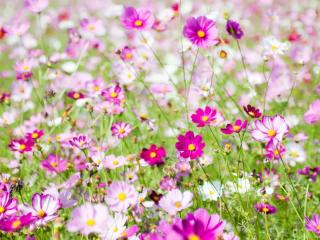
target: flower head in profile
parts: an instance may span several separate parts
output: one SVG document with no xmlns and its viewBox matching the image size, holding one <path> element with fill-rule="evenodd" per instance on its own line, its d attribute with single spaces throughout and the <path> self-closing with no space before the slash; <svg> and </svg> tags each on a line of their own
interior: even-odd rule
<svg viewBox="0 0 320 240">
<path fill-rule="evenodd" d="M 242 38 L 243 34 L 243 32 L 238 22 L 234 21 L 229 19 L 228 21 L 227 19 L 226 27 L 226 31 L 227 31 L 229 35 L 238 40 Z"/>
<path fill-rule="evenodd" d="M 218 39 L 218 30 L 216 26 L 216 22 L 204 16 L 201 16 L 196 18 L 194 17 L 190 17 L 188 18 L 183 30 L 183 35 L 188 39 L 195 45 L 201 48 L 206 48 L 215 45 L 219 42 Z"/>
<path fill-rule="evenodd" d="M 85 95 L 83 93 L 74 91 L 71 91 L 67 93 L 67 96 L 72 99 L 75 100 L 81 99 L 85 98 Z"/>
<path fill-rule="evenodd" d="M 92 233 L 100 234 L 104 232 L 107 224 L 111 217 L 110 218 L 109 212 L 107 207 L 101 204 L 92 204 L 88 202 L 78 207 L 77 207 L 72 211 L 71 218 L 67 224 L 68 231 L 73 232 L 79 232 L 86 236 Z"/>
<path fill-rule="evenodd" d="M 185 135 L 179 135 L 178 137 L 178 141 L 175 146 L 179 153 L 182 158 L 189 158 L 192 160 L 202 156 L 204 147 L 205 147 L 205 143 L 204 143 L 201 135 L 195 135 L 192 131 L 188 131 Z"/>
<path fill-rule="evenodd" d="M 242 121 L 241 119 L 237 119 L 234 124 L 227 124 L 225 128 L 221 128 L 221 132 L 228 135 L 231 134 L 235 133 L 239 133 L 244 129 L 247 127 L 247 122 L 246 120 Z"/>
<path fill-rule="evenodd" d="M 268 116 L 263 116 L 261 120 L 256 120 L 254 123 L 253 129 L 251 132 L 252 137 L 257 141 L 266 142 L 272 141 L 275 145 L 276 144 L 282 141 L 283 137 L 287 135 L 289 131 L 289 127 L 283 117 L 279 115 L 276 115 L 272 117 Z"/>
<path fill-rule="evenodd" d="M 250 105 L 244 106 L 243 107 L 244 111 L 248 114 L 249 117 L 254 118 L 258 118 L 262 115 L 259 108 L 257 108 L 249 104 Z"/>
<path fill-rule="evenodd" d="M 114 123 L 111 127 L 112 136 L 115 136 L 119 138 L 123 138 L 129 135 L 132 130 L 132 128 L 130 124 L 129 123 L 119 122 L 118 123 Z"/>
<path fill-rule="evenodd" d="M 312 218 L 308 218 L 308 217 L 305 218 L 306 222 L 305 226 L 308 231 L 313 232 L 319 237 L 320 237 L 320 215 L 316 214 L 313 214 Z"/>
<path fill-rule="evenodd" d="M 178 189 L 175 189 L 170 191 L 164 196 L 163 196 L 159 202 L 159 206 L 170 215 L 173 216 L 178 212 L 179 212 L 191 206 L 192 202 L 193 194 L 189 191 L 182 192 Z"/>
<path fill-rule="evenodd" d="M 133 206 L 138 203 L 138 193 L 134 187 L 134 186 L 130 185 L 125 182 L 117 181 L 119 182 L 113 182 L 109 187 L 107 191 L 106 202 L 111 210 L 117 212 L 125 212 L 128 208 Z"/>
<path fill-rule="evenodd" d="M 7 232 L 13 232 L 21 230 L 22 228 L 30 225 L 34 220 L 34 218 L 30 212 L 29 214 L 21 215 L 15 215 L 9 218 L 6 218 L 0 219 L 0 230 Z"/>
<path fill-rule="evenodd" d="M 24 4 L 27 9 L 32 12 L 37 13 L 38 13 L 44 10 L 48 5 L 48 0 L 24 0 Z"/>
<path fill-rule="evenodd" d="M 81 149 L 84 149 L 89 148 L 90 144 L 90 140 L 87 136 L 83 135 L 79 135 L 79 136 L 74 137 L 69 140 L 69 144 L 74 147 Z"/>
<path fill-rule="evenodd" d="M 120 18 L 121 21 L 123 26 L 127 29 L 147 30 L 152 28 L 153 25 L 155 20 L 153 16 L 151 11 L 146 9 L 137 9 L 133 7 L 129 6 L 128 6 L 124 8 L 124 11 Z"/>
<path fill-rule="evenodd" d="M 196 123 L 197 125 L 197 127 L 203 127 L 212 123 L 216 120 L 216 116 L 217 112 L 216 109 L 206 106 L 205 109 L 198 108 L 195 113 L 191 115 L 192 122 Z"/>
<path fill-rule="evenodd" d="M 166 156 L 166 152 L 164 148 L 162 147 L 158 147 L 154 144 L 152 144 L 149 149 L 143 149 L 140 155 L 140 157 L 146 161 L 150 166 L 156 165 L 160 165 L 164 163 L 164 159 Z"/>
<path fill-rule="evenodd" d="M 254 205 L 255 210 L 258 212 L 266 214 L 272 214 L 276 213 L 277 210 L 276 207 L 273 206 L 269 204 L 265 203 L 258 203 Z"/>
</svg>

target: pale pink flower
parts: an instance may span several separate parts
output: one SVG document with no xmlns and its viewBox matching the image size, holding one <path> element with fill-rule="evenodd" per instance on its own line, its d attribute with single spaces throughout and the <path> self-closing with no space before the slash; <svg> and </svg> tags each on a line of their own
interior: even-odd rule
<svg viewBox="0 0 320 240">
<path fill-rule="evenodd" d="M 159 206 L 169 214 L 173 216 L 178 212 L 191 206 L 192 205 L 192 201 L 193 195 L 190 191 L 181 192 L 180 190 L 176 189 L 174 189 L 167 193 L 167 195 L 163 196 L 159 202 Z"/>
<path fill-rule="evenodd" d="M 314 124 L 320 121 L 320 99 L 319 99 L 315 101 L 310 105 L 310 106 L 308 111 L 304 114 L 304 119 L 307 123 L 312 124 Z"/>
</svg>

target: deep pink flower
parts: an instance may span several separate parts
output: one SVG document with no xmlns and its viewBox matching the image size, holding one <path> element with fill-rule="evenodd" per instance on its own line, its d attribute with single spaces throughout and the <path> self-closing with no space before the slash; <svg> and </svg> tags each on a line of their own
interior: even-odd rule
<svg viewBox="0 0 320 240">
<path fill-rule="evenodd" d="M 120 56 L 123 61 L 127 62 L 132 60 L 133 58 L 133 48 L 131 48 L 127 46 L 125 46 L 120 52 Z"/>
<path fill-rule="evenodd" d="M 245 119 L 242 123 L 242 120 L 238 119 L 237 119 L 234 124 L 227 124 L 225 128 L 221 128 L 221 132 L 225 134 L 230 134 L 237 133 L 241 132 L 241 130 L 246 128 L 247 126 L 247 122 Z"/>
<path fill-rule="evenodd" d="M 142 9 L 137 9 L 133 7 L 129 6 L 124 8 L 124 11 L 120 19 L 123 25 L 126 29 L 131 29 L 144 30 L 151 29 L 154 23 L 154 18 L 150 10 Z"/>
<path fill-rule="evenodd" d="M 32 12 L 37 13 L 38 13 L 44 10 L 48 5 L 48 0 L 24 0 L 24 4 L 27 9 Z"/>
<path fill-rule="evenodd" d="M 29 152 L 32 151 L 32 147 L 34 146 L 34 142 L 29 140 L 30 139 L 20 139 L 16 140 L 12 140 L 9 145 L 9 148 L 13 151 L 17 151 L 21 153 Z"/>
<path fill-rule="evenodd" d="M 50 173 L 54 173 L 53 174 L 64 172 L 66 169 L 67 171 L 68 164 L 67 160 L 60 158 L 60 156 L 53 154 L 49 154 L 47 159 L 43 160 L 42 159 L 41 165 L 44 169 Z"/>
<path fill-rule="evenodd" d="M 67 93 L 67 96 L 72 99 L 76 100 L 80 99 L 85 98 L 85 95 L 83 93 L 74 91 L 71 91 Z"/>
<path fill-rule="evenodd" d="M 272 214 L 276 213 L 277 210 L 276 207 L 272 206 L 272 205 L 265 203 L 258 203 L 254 205 L 254 207 L 256 210 L 258 212 L 266 214 Z"/>
<path fill-rule="evenodd" d="M 123 138 L 130 134 L 130 133 L 132 130 L 132 128 L 130 124 L 129 123 L 119 122 L 118 123 L 114 123 L 111 128 L 112 136 L 117 136 L 119 138 Z"/>
<path fill-rule="evenodd" d="M 10 193 L 6 191 L 4 191 L 0 196 L 0 219 L 11 216 L 12 215 L 16 213 L 17 211 L 18 200 L 15 198 L 10 198 Z"/>
<path fill-rule="evenodd" d="M 236 39 L 241 39 L 243 35 L 243 32 L 238 22 L 234 21 L 229 19 L 226 24 L 226 30 L 228 33 L 230 35 Z"/>
<path fill-rule="evenodd" d="M 265 150 L 265 157 L 270 160 L 278 160 L 282 157 L 286 150 L 285 148 L 281 143 L 275 144 L 271 141 L 266 145 Z"/>
<path fill-rule="evenodd" d="M 248 115 L 249 117 L 254 118 L 259 118 L 261 115 L 260 109 L 257 108 L 249 104 L 250 105 L 244 106 L 243 107 L 243 108 Z"/>
<path fill-rule="evenodd" d="M 217 29 L 215 21 L 209 19 L 204 16 L 201 16 L 196 18 L 194 17 L 190 17 L 188 18 L 185 26 L 184 25 L 183 33 L 184 37 L 188 38 L 191 42 L 201 48 L 206 48 L 214 45 L 218 43 L 219 42 L 218 37 L 218 29 Z"/>
<path fill-rule="evenodd" d="M 212 123 L 216 120 L 216 116 L 217 112 L 216 109 L 206 106 L 205 109 L 198 108 L 196 111 L 196 113 L 192 114 L 191 119 L 192 117 L 192 122 L 196 123 L 197 125 L 197 127 L 203 127 Z"/>
<path fill-rule="evenodd" d="M 304 114 L 304 119 L 307 123 L 312 124 L 314 124 L 320 121 L 320 99 L 315 101 L 314 101 L 310 106 L 308 111 Z"/>
<path fill-rule="evenodd" d="M 34 64 L 32 60 L 26 59 L 22 61 L 20 61 L 15 64 L 16 78 L 20 80 L 25 80 L 31 78 L 33 74 L 32 73 L 32 69 Z"/>
<path fill-rule="evenodd" d="M 275 145 L 276 144 L 282 141 L 283 137 L 287 135 L 289 131 L 289 128 L 285 120 L 282 116 L 278 115 L 273 116 L 275 117 L 263 116 L 261 120 L 257 120 L 254 122 L 254 126 L 252 132 L 251 130 L 252 137 L 258 141 L 265 142 L 273 141 Z"/>
<path fill-rule="evenodd" d="M 125 97 L 124 92 L 120 86 L 118 85 L 120 84 L 116 84 L 116 85 L 110 87 L 104 90 L 102 90 L 101 94 L 105 99 L 107 101 L 117 104 L 121 104 L 124 100 Z"/>
<path fill-rule="evenodd" d="M 44 133 L 43 130 L 33 130 L 35 131 L 26 134 L 26 138 L 30 141 L 35 141 L 41 138 L 42 137 Z"/>
<path fill-rule="evenodd" d="M 9 218 L 5 218 L 0 220 L 0 230 L 8 232 L 11 232 L 18 231 L 24 227 L 30 225 L 34 220 L 34 218 L 31 213 L 28 214 L 20 216 L 14 216 Z"/>
<path fill-rule="evenodd" d="M 162 147 L 158 147 L 154 144 L 152 144 L 149 149 L 143 149 L 140 155 L 140 157 L 146 161 L 150 166 L 156 165 L 160 165 L 164 163 L 164 159 L 166 156 L 166 152 L 164 148 Z"/>
<path fill-rule="evenodd" d="M 305 218 L 306 222 L 305 226 L 308 231 L 313 232 L 319 237 L 320 237 L 320 215 L 316 214 L 313 214 L 312 218 L 311 219 L 307 217 Z"/>
<path fill-rule="evenodd" d="M 202 137 L 201 135 L 194 135 L 193 131 L 189 131 L 184 135 L 179 135 L 178 138 L 178 142 L 175 144 L 176 148 L 179 152 L 181 157 L 185 158 L 189 158 L 192 160 L 202 156 L 204 147 L 205 147 L 205 143 L 203 142 Z"/>
<path fill-rule="evenodd" d="M 83 135 L 78 135 L 80 136 L 73 137 L 73 138 L 69 140 L 70 145 L 77 148 L 81 149 L 85 149 L 89 147 L 90 145 L 90 140 L 87 136 Z"/>
</svg>

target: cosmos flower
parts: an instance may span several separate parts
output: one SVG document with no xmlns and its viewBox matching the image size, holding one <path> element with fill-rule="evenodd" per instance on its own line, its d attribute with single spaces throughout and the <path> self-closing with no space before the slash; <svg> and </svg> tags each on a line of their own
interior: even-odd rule
<svg viewBox="0 0 320 240">
<path fill-rule="evenodd" d="M 10 198 L 10 193 L 6 191 L 4 191 L 0 196 L 0 219 L 9 217 L 13 215 L 17 212 L 18 208 L 17 209 L 18 201 L 16 198 Z"/>
<path fill-rule="evenodd" d="M 34 218 L 30 212 L 29 214 L 23 215 L 18 216 L 18 215 L 13 216 L 9 218 L 6 218 L 0 219 L 0 230 L 8 232 L 12 232 L 21 230 L 22 228 L 30 225 L 34 220 Z"/>
<path fill-rule="evenodd" d="M 132 61 L 133 57 L 133 52 L 134 52 L 133 48 L 126 46 L 125 47 L 124 46 L 120 52 L 120 56 L 123 61 L 127 62 Z"/>
<path fill-rule="evenodd" d="M 234 124 L 227 124 L 225 128 L 222 128 L 220 129 L 222 133 L 229 135 L 230 134 L 236 133 L 240 133 L 241 131 L 247 127 L 247 122 L 246 120 L 242 121 L 241 119 L 237 119 Z"/>
<path fill-rule="evenodd" d="M 243 106 L 244 111 L 248 114 L 249 117 L 254 118 L 260 118 L 261 114 L 262 115 L 260 111 L 261 110 L 251 105 L 246 105 L 248 106 Z"/>
<path fill-rule="evenodd" d="M 276 115 L 272 117 L 268 116 L 263 116 L 261 120 L 256 120 L 254 123 L 253 129 L 251 132 L 252 137 L 257 141 L 266 142 L 272 141 L 275 145 L 276 144 L 282 141 L 283 137 L 287 135 L 289 131 L 289 128 L 284 118 L 280 115 Z"/>
<path fill-rule="evenodd" d="M 100 20 L 99 20 L 92 18 L 85 18 L 80 21 L 80 26 L 82 31 L 82 35 L 88 36 L 89 37 L 96 36 L 100 36 L 104 35 L 105 31 L 105 27 L 103 26 L 103 22 Z"/>
<path fill-rule="evenodd" d="M 316 182 L 317 178 L 317 177 L 320 173 L 320 166 L 313 167 L 307 166 L 302 169 L 297 170 L 297 174 L 306 176 L 310 181 L 315 182 Z"/>
<path fill-rule="evenodd" d="M 178 151 L 179 152 L 181 157 L 185 158 L 189 158 L 192 160 L 202 156 L 204 147 L 205 147 L 205 143 L 203 142 L 202 137 L 201 135 L 195 135 L 192 131 L 188 131 L 185 135 L 179 135 L 178 137 L 178 141 L 175 146 Z"/>
<path fill-rule="evenodd" d="M 189 191 L 182 192 L 178 189 L 175 189 L 170 191 L 164 196 L 163 196 L 159 202 L 159 206 L 170 215 L 173 216 L 178 212 L 191 206 L 192 202 L 193 194 Z"/>
<path fill-rule="evenodd" d="M 154 18 L 151 12 L 151 11 L 144 9 L 137 9 L 133 7 L 129 6 L 128 6 L 124 8 L 124 11 L 120 18 L 122 24 L 126 29 L 130 29 L 145 30 L 151 29 L 154 23 Z"/>
<path fill-rule="evenodd" d="M 197 125 L 197 127 L 203 127 L 212 123 L 216 120 L 216 116 L 217 112 L 216 109 L 206 106 L 205 109 L 198 108 L 195 113 L 191 115 L 192 122 L 196 123 Z"/>
<path fill-rule="evenodd" d="M 305 218 L 306 222 L 305 226 L 308 231 L 313 232 L 319 237 L 320 237 L 320 215 L 316 214 L 313 214 L 312 218 L 308 218 L 308 217 Z"/>
<path fill-rule="evenodd" d="M 59 173 L 66 171 L 68 167 L 68 163 L 67 160 L 62 159 L 60 156 L 53 154 L 49 154 L 47 159 L 41 161 L 41 165 L 44 169 L 50 173 L 54 174 Z"/>
<path fill-rule="evenodd" d="M 28 79 L 32 77 L 32 69 L 34 65 L 34 62 L 32 60 L 26 59 L 22 61 L 19 61 L 15 64 L 16 78 L 20 80 L 24 80 Z"/>
<path fill-rule="evenodd" d="M 43 136 L 44 133 L 43 130 L 35 130 L 26 134 L 26 139 L 28 139 L 30 141 L 35 141 L 39 139 Z"/>
<path fill-rule="evenodd" d="M 134 206 L 138 201 L 138 194 L 134 186 L 130 185 L 125 182 L 117 181 L 119 182 L 113 182 L 109 187 L 107 191 L 106 202 L 111 210 L 117 212 L 124 212 L 130 207 Z"/>
<path fill-rule="evenodd" d="M 117 104 L 121 104 L 124 100 L 125 97 L 123 89 L 118 85 L 120 84 L 116 84 L 116 85 L 110 87 L 104 90 L 102 90 L 101 94 L 105 99 L 107 101 Z"/>
<path fill-rule="evenodd" d="M 284 155 L 283 160 L 289 164 L 289 165 L 294 166 L 297 164 L 295 163 L 302 163 L 306 161 L 307 156 L 303 146 L 302 145 L 297 143 L 292 142 L 285 145 L 286 151 L 286 152 Z"/>
<path fill-rule="evenodd" d="M 89 148 L 90 144 L 90 140 L 87 136 L 83 135 L 79 135 L 79 136 L 74 137 L 69 140 L 69 144 L 74 147 L 81 149 L 84 149 Z"/>
<path fill-rule="evenodd" d="M 265 203 L 256 203 L 254 206 L 255 210 L 258 212 L 266 214 L 272 214 L 276 213 L 277 210 L 276 207 L 273 206 L 269 204 Z"/>
<path fill-rule="evenodd" d="M 229 19 L 230 20 L 227 20 L 226 26 L 226 30 L 230 36 L 231 36 L 238 40 L 242 38 L 243 34 L 243 32 L 238 22 L 234 21 Z"/>
<path fill-rule="evenodd" d="M 308 111 L 304 114 L 304 120 L 309 124 L 314 124 L 320 121 L 320 99 L 314 101 L 309 107 Z"/>
<path fill-rule="evenodd" d="M 209 215 L 205 209 L 199 208 L 193 213 L 188 213 L 186 217 L 183 219 L 174 223 L 172 228 L 176 235 L 169 233 L 170 239 L 185 240 L 183 239 L 194 240 L 206 240 L 219 239 L 223 232 L 225 223 L 223 222 L 218 214 Z"/>
<path fill-rule="evenodd" d="M 24 207 L 23 212 L 27 213 L 31 213 L 34 218 L 35 218 L 34 223 L 37 226 L 46 224 L 47 222 L 51 221 L 57 217 L 57 213 L 59 209 L 61 206 L 58 199 L 49 194 L 43 194 L 35 193 L 32 198 L 32 206 L 30 206 L 24 205 Z"/>
<path fill-rule="evenodd" d="M 122 122 L 116 122 L 118 123 L 114 123 L 111 127 L 112 136 L 115 136 L 119 138 L 123 138 L 129 135 L 132 130 L 131 124 Z"/>
<path fill-rule="evenodd" d="M 81 99 L 85 98 L 85 95 L 83 93 L 74 91 L 71 91 L 67 93 L 67 96 L 72 99 L 75 100 Z"/>
<path fill-rule="evenodd" d="M 27 9 L 32 12 L 37 13 L 42 12 L 48 5 L 48 0 L 24 0 L 24 4 Z"/>
<path fill-rule="evenodd" d="M 79 232 L 86 236 L 92 233 L 97 233 L 99 234 L 105 232 L 106 225 L 111 218 L 109 214 L 108 208 L 102 204 L 92 204 L 87 202 L 80 206 L 73 209 L 70 220 L 68 221 L 67 226 L 68 231 L 73 232 Z"/>
<path fill-rule="evenodd" d="M 164 159 L 166 156 L 166 152 L 164 148 L 162 147 L 158 147 L 154 144 L 152 144 L 149 149 L 143 149 L 140 155 L 140 157 L 146 161 L 150 166 L 156 165 L 160 165 L 164 163 Z"/>
<path fill-rule="evenodd" d="M 199 192 L 204 200 L 217 201 L 222 195 L 222 193 L 223 187 L 219 181 L 214 181 L 212 182 L 204 182 L 202 186 L 199 186 Z"/>
<path fill-rule="evenodd" d="M 22 153 L 28 152 L 32 151 L 32 147 L 34 146 L 34 142 L 29 140 L 30 139 L 19 139 L 15 140 L 12 140 L 9 145 L 9 147 L 12 151 L 16 151 Z"/>
<path fill-rule="evenodd" d="M 119 156 L 109 155 L 104 158 L 102 163 L 105 168 L 111 169 L 115 169 L 120 167 L 126 165 L 127 161 L 127 158 L 123 156 Z"/>
<path fill-rule="evenodd" d="M 183 35 L 188 39 L 195 45 L 201 48 L 206 48 L 215 45 L 219 42 L 218 39 L 218 29 L 217 29 L 215 21 L 211 20 L 204 16 L 201 16 L 196 18 L 194 17 L 189 17 L 183 29 Z"/>
<path fill-rule="evenodd" d="M 263 40 L 264 54 L 265 58 L 273 58 L 279 55 L 283 55 L 289 48 L 289 44 L 286 42 L 281 42 L 274 37 L 273 36 L 269 36 L 271 37 L 268 37 Z"/>
<path fill-rule="evenodd" d="M 269 160 L 278 160 L 283 156 L 286 151 L 286 149 L 281 143 L 275 144 L 271 141 L 269 142 L 268 142 L 265 148 L 265 157 Z"/>
</svg>

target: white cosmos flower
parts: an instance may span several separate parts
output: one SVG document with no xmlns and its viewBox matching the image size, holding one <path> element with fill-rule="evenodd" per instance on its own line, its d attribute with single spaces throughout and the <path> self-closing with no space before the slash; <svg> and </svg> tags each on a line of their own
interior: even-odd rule
<svg viewBox="0 0 320 240">
<path fill-rule="evenodd" d="M 212 183 L 208 182 L 203 182 L 205 183 L 201 186 L 199 186 L 199 192 L 204 200 L 208 200 L 217 201 L 218 198 L 222 196 L 222 193 L 223 187 L 219 181 L 213 181 Z"/>
<path fill-rule="evenodd" d="M 30 98 L 31 96 L 32 91 L 32 87 L 31 83 L 29 83 L 25 81 L 15 81 L 12 85 L 12 93 L 11 97 L 12 101 L 18 102 L 26 100 Z"/>
<path fill-rule="evenodd" d="M 288 163 L 289 165 L 294 166 L 297 164 L 295 163 L 301 163 L 305 161 L 306 161 L 306 153 L 302 145 L 293 142 L 285 145 L 286 151 L 283 157 L 284 161 Z"/>
<path fill-rule="evenodd" d="M 281 42 L 272 36 L 265 38 L 263 41 L 264 52 L 264 56 L 267 58 L 272 57 L 279 55 L 283 55 L 289 48 L 289 43 L 285 42 Z"/>
<path fill-rule="evenodd" d="M 228 186 L 228 190 L 232 193 L 237 192 L 241 194 L 246 193 L 250 188 L 251 187 L 249 179 L 245 178 L 239 178 L 236 183 L 229 181 L 225 184 Z"/>
<path fill-rule="evenodd" d="M 105 240 L 116 240 L 123 236 L 123 232 L 126 230 L 126 226 L 125 226 L 127 219 L 127 217 L 122 214 L 118 213 L 112 218 L 111 217 L 107 223 L 106 221 L 106 226 L 105 230 L 101 235 L 102 239 Z"/>
</svg>

